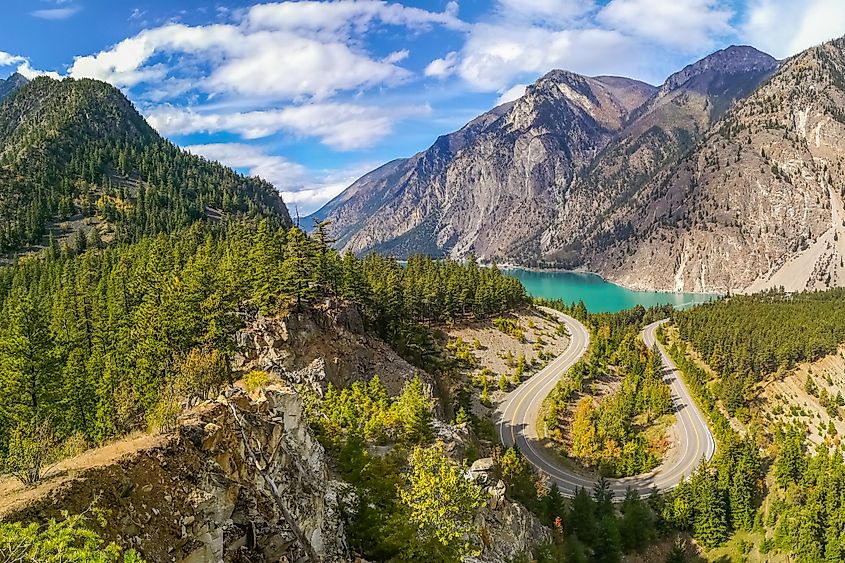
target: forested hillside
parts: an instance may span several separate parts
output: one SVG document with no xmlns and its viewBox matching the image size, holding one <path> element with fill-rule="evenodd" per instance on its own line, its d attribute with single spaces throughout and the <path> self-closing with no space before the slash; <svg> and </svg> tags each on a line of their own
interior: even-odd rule
<svg viewBox="0 0 845 563">
<path fill-rule="evenodd" d="M 713 554 L 742 552 L 748 560 L 761 561 L 782 557 L 804 563 L 839 561 L 845 557 L 845 542 L 840 532 L 845 510 L 839 494 L 844 479 L 841 438 L 832 423 L 824 428 L 824 440 L 814 448 L 808 439 L 808 424 L 816 424 L 817 420 L 802 418 L 804 404 L 790 403 L 783 419 L 752 405 L 757 404 L 761 381 L 784 377 L 800 362 L 808 362 L 835 352 L 845 338 L 845 294 L 839 289 L 820 292 L 789 294 L 777 291 L 747 296 L 733 296 L 673 314 L 679 339 L 671 344 L 670 353 L 681 369 L 689 389 L 708 418 L 718 444 L 718 454 L 709 472 L 701 468 L 691 480 L 668 495 L 667 509 L 674 526 L 691 530 L 705 545 L 717 547 Z M 732 457 L 731 466 L 723 467 L 719 462 L 725 454 Z M 835 417 L 839 407 L 835 403 L 829 405 Z"/>
<path fill-rule="evenodd" d="M 845 342 L 845 290 L 836 289 L 823 292 L 791 294 L 775 291 L 747 296 L 734 296 L 697 307 L 674 313 L 674 319 L 682 339 L 689 342 L 706 363 L 721 377 L 717 393 L 731 413 L 754 398 L 754 386 L 767 375 L 792 369 L 799 362 L 816 360 L 835 351 L 840 343 Z"/>
<path fill-rule="evenodd" d="M 58 80 L 42 77 L 24 85 L 0 102 L 0 254 L 31 245 L 46 244 L 49 236 L 82 238 L 85 233 L 125 242 L 138 241 L 143 235 L 174 231 L 202 218 L 217 220 L 226 215 L 268 216 L 279 224 L 290 223 L 288 212 L 277 191 L 268 183 L 255 178 L 245 178 L 230 169 L 187 153 L 159 136 L 118 89 L 102 82 L 91 80 Z"/>
<path fill-rule="evenodd" d="M 357 302 L 370 327 L 415 360 L 421 360 L 413 339 L 426 331 L 416 323 L 472 315 L 480 317 L 505 311 L 526 301 L 521 284 L 493 269 L 417 258 L 404 267 L 393 260 L 375 256 L 360 260 L 349 254 L 342 258 L 318 236 L 309 239 L 298 229 L 273 228 L 265 219 L 259 223 L 236 221 L 217 226 L 198 223 L 187 230 L 144 238 L 136 244 L 91 248 L 78 254 L 67 248 L 59 253 L 21 260 L 17 266 L 0 269 L 0 312 L 7 321 L 0 329 L 0 450 L 6 451 L 10 437 L 24 438 L 24 430 L 35 422 L 50 421 L 61 438 L 78 433 L 91 444 L 136 428 L 158 427 L 166 422 L 177 398 L 200 395 L 228 380 L 234 332 L 242 324 L 237 311 L 253 307 L 275 315 L 290 308 L 311 306 L 328 298 Z"/>
<path fill-rule="evenodd" d="M 664 427 L 653 429 L 655 422 L 663 416 L 671 413 L 672 403 L 669 387 L 662 381 L 662 365 L 659 356 L 644 346 L 639 335 L 644 325 L 661 318 L 670 311 L 665 308 L 645 309 L 641 307 L 615 314 L 587 314 L 577 306 L 567 306 L 559 302 L 552 302 L 553 307 L 578 315 L 591 326 L 592 338 L 589 354 L 563 375 L 546 402 L 545 423 L 548 436 L 560 444 L 563 455 L 577 460 L 584 465 L 596 467 L 606 476 L 619 477 L 645 473 L 657 466 L 665 449 Z M 610 381 L 612 390 L 596 402 L 590 391 L 600 380 Z"/>
</svg>

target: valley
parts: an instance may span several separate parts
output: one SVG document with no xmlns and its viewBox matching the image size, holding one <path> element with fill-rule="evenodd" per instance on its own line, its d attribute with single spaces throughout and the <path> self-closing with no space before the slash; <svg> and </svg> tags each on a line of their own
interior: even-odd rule
<svg viewBox="0 0 845 563">
<path fill-rule="evenodd" d="M 369 107 L 330 102 L 338 85 L 294 96 L 290 106 L 229 115 L 241 138 L 206 111 L 276 98 L 199 92 L 185 82 L 163 77 L 158 99 L 136 97 L 136 88 L 191 42 L 190 72 L 202 73 L 198 28 L 175 22 L 124 42 L 119 51 L 148 52 L 153 65 L 122 83 L 33 71 L 29 60 L 0 51 L 0 66 L 21 65 L 0 84 L 0 561 L 110 563 L 413 563 L 832 562 L 845 560 L 845 68 L 845 37 L 778 58 L 746 45 L 729 46 L 694 60 L 655 86 L 632 78 L 548 68 L 518 96 L 497 92 L 498 104 L 411 157 L 392 160 L 359 178 L 305 219 L 299 216 L 299 201 L 339 193 L 334 169 L 319 176 L 290 158 L 312 142 L 334 152 L 365 150 L 360 137 L 392 134 L 395 122 Z M 471 33 L 452 2 L 442 13 L 384 3 L 280 3 L 291 30 L 317 25 L 309 48 L 359 34 L 379 17 L 426 34 L 428 25 Z M 397 73 L 390 79 L 437 101 L 468 71 L 456 50 L 417 73 Z M 266 17 L 231 25 L 245 15 L 220 9 L 213 31 L 247 51 L 256 47 L 232 33 L 268 34 Z M 207 144 L 172 141 L 158 132 L 196 126 Z M 369 62 L 387 72 L 414 55 L 403 48 Z M 335 134 L 336 112 L 352 114 L 356 136 Z M 171 90 L 190 98 L 184 117 L 166 101 Z M 313 16 L 325 7 L 348 10 L 339 24 Z M 363 98 L 375 84 L 355 82 L 350 88 Z M 290 110 L 308 108 L 307 130 Z M 276 146 L 276 125 L 294 136 Z M 361 42 L 348 56 L 363 57 L 368 46 Z"/>
</svg>

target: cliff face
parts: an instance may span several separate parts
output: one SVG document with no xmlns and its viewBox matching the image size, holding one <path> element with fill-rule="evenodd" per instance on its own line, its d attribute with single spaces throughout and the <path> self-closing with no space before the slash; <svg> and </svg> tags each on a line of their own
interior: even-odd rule
<svg viewBox="0 0 845 563">
<path fill-rule="evenodd" d="M 530 87 L 523 97 L 479 117 L 458 132 L 439 138 L 431 148 L 409 159 L 392 162 L 359 180 L 317 215 L 332 218 L 342 247 L 356 252 L 374 249 L 404 255 L 415 252 L 459 256 L 472 252 L 490 258 L 529 259 L 541 250 L 541 234 L 554 217 L 555 211 L 579 169 L 593 158 L 622 126 L 632 111 L 642 104 L 654 88 L 635 81 L 616 78 L 590 78 L 555 70 Z"/>
<path fill-rule="evenodd" d="M 251 448 L 260 453 L 261 463 L 283 493 L 283 502 L 316 553 L 327 561 L 350 561 L 339 501 L 346 487 L 330 475 L 324 450 L 311 434 L 303 417 L 300 397 L 289 388 L 277 384 L 250 396 L 238 389 L 228 397 L 202 403 L 181 418 L 176 430 L 155 439 L 148 438 L 137 448 L 131 443 L 115 444 L 83 454 L 64 478 L 42 484 L 38 495 L 10 494 L 11 503 L 2 509 L 4 520 L 37 520 L 59 515 L 59 508 L 74 513 L 84 512 L 93 501 L 110 511 L 103 537 L 134 548 L 148 561 L 262 561 L 297 560 L 306 554 L 272 497 L 269 488 L 248 458 L 228 403 L 234 404 L 242 419 Z"/>
<path fill-rule="evenodd" d="M 669 77 L 659 89 L 619 78 L 586 78 L 557 70 L 542 78 L 520 99 L 486 114 L 411 159 L 396 161 L 361 179 L 327 207 L 325 215 L 336 221 L 342 248 L 359 252 L 376 249 L 402 256 L 415 252 L 462 257 L 472 253 L 482 259 L 589 269 L 630 287 L 684 291 L 750 291 L 781 285 L 793 291 L 845 284 L 842 173 L 845 90 L 845 41 L 837 40 L 806 51 L 782 63 L 749 47 L 734 47 L 717 52 Z"/>
<path fill-rule="evenodd" d="M 715 121 L 721 117 L 734 100 L 744 97 L 774 71 L 778 64 L 775 59 L 750 47 L 732 47 L 712 54 L 674 74 L 639 108 L 623 130 L 618 133 L 610 144 L 581 173 L 560 207 L 555 221 L 545 233 L 541 259 L 560 265 L 580 268 L 590 261 L 591 254 L 602 250 L 604 245 L 627 236 L 631 230 L 630 217 L 618 215 L 619 209 L 641 194 L 657 176 L 672 168 L 682 156 L 695 146 Z"/>
<path fill-rule="evenodd" d="M 330 383 L 343 389 L 355 381 L 368 381 L 375 373 L 391 394 L 398 395 L 416 372 L 431 389 L 435 385 L 431 375 L 413 366 L 403 359 L 386 343 L 365 330 L 363 319 L 354 305 L 334 303 L 324 313 L 307 310 L 291 313 L 284 318 L 268 318 L 257 314 L 248 316 L 246 326 L 235 335 L 237 350 L 232 367 L 239 372 L 258 370 L 266 371 L 294 385 L 304 384 L 307 388 L 321 395 Z"/>
<path fill-rule="evenodd" d="M 618 238 L 603 248 L 596 245 L 588 255 L 588 266 L 631 286 L 703 291 L 757 290 L 780 285 L 790 290 L 812 289 L 845 284 L 845 229 L 843 209 L 843 158 L 845 154 L 845 40 L 839 40 L 809 50 L 787 61 L 769 81 L 738 103 L 709 130 L 701 143 L 671 169 L 656 178 L 641 193 L 616 212 L 612 221 L 631 225 L 628 236 Z"/>
</svg>

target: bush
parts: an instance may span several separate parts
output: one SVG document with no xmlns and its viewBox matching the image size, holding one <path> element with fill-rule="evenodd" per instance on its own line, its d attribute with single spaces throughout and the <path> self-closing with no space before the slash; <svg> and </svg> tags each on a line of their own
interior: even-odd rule
<svg viewBox="0 0 845 563">
<path fill-rule="evenodd" d="M 248 391 L 252 392 L 260 388 L 267 386 L 269 382 L 270 376 L 266 371 L 258 370 L 253 370 L 243 376 L 242 380 Z"/>
<path fill-rule="evenodd" d="M 26 486 L 34 485 L 40 481 L 52 465 L 56 463 L 61 457 L 61 448 L 56 439 L 53 426 L 49 418 L 41 421 L 34 421 L 29 424 L 20 424 L 11 431 L 9 442 L 9 450 L 3 465 L 4 471 L 11 474 Z"/>
<path fill-rule="evenodd" d="M 84 515 L 69 516 L 67 512 L 63 512 L 63 520 L 59 521 L 52 519 L 45 525 L 13 523 L 0 523 L 0 556 L 5 561 L 27 563 L 62 563 L 68 561 L 75 561 L 89 563 L 144 563 L 139 555 L 133 550 L 124 551 L 114 543 L 107 544 L 97 533 L 87 528 L 88 522 Z M 105 519 L 101 515 L 100 524 L 105 526 Z"/>
</svg>

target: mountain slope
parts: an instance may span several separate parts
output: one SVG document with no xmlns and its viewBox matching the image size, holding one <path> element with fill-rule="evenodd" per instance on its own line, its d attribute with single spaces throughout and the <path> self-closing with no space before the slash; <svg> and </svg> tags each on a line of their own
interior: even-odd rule
<svg viewBox="0 0 845 563">
<path fill-rule="evenodd" d="M 711 128 L 697 148 L 617 211 L 611 222 L 632 226 L 626 235 L 606 245 L 592 245 L 584 251 L 587 266 L 631 286 L 703 291 L 754 290 L 783 285 L 789 290 L 812 289 L 845 284 L 845 212 L 843 206 L 845 140 L 845 38 L 804 51 L 786 62 L 765 84 L 735 106 Z"/>
<path fill-rule="evenodd" d="M 553 219 L 555 207 L 578 170 L 591 160 L 623 126 L 628 117 L 655 89 L 640 82 L 618 78 L 588 78 L 564 71 L 553 71 L 531 86 L 523 97 L 480 116 L 455 133 L 441 137 L 428 149 L 409 159 L 394 161 L 363 177 L 315 215 L 331 218 L 336 227 L 340 245 L 355 252 L 375 249 L 403 255 L 421 251 L 436 255 L 476 253 L 481 256 L 529 259 L 539 251 L 541 231 Z"/>
<path fill-rule="evenodd" d="M 0 252 L 41 243 L 48 232 L 62 237 L 77 231 L 92 231 L 92 224 L 101 235 L 122 240 L 134 240 L 146 234 L 172 231 L 199 219 L 219 219 L 229 214 L 263 215 L 287 223 L 291 219 L 278 193 L 270 184 L 254 178 L 245 178 L 223 166 L 186 153 L 159 136 L 119 91 L 108 84 L 91 80 L 55 80 L 41 77 L 24 85 L 0 102 Z"/>
<path fill-rule="evenodd" d="M 522 98 L 484 114 L 456 133 L 439 138 L 431 148 L 413 157 L 392 162 L 360 179 L 315 215 L 334 220 L 341 248 L 358 252 L 380 250 L 402 256 L 419 251 L 456 257 L 473 253 L 483 259 L 529 264 L 550 263 L 571 267 L 583 266 L 582 249 L 602 246 L 628 234 L 629 225 L 611 219 L 616 211 L 689 150 L 736 99 L 744 97 L 769 76 L 779 63 L 775 59 L 750 47 L 732 47 L 713 54 L 671 76 L 660 89 L 623 77 L 585 77 L 564 71 L 552 71 L 530 87 Z"/>
<path fill-rule="evenodd" d="M 629 227 L 626 223 L 616 224 L 608 220 L 614 210 L 637 195 L 657 174 L 671 166 L 695 145 L 714 122 L 719 119 L 735 100 L 745 97 L 770 75 L 778 65 L 777 60 L 753 48 L 733 46 L 710 55 L 670 76 L 658 91 L 639 108 L 631 121 L 579 176 L 559 210 L 557 219 L 546 234 L 543 260 L 560 265 L 576 267 L 583 265 L 581 254 L 584 245 L 600 245 L 606 240 L 615 240 L 626 233 Z"/>
<path fill-rule="evenodd" d="M 27 79 L 17 72 L 14 73 L 6 79 L 0 79 L 0 101 L 11 94 L 16 90 L 28 82 Z"/>
</svg>

